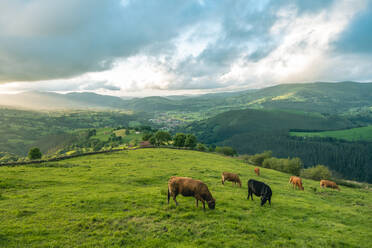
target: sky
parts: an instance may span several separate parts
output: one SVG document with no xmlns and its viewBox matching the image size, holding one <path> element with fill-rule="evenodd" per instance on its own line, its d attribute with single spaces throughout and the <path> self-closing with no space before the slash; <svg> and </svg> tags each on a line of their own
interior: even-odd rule
<svg viewBox="0 0 372 248">
<path fill-rule="evenodd" d="M 25 91 L 81 92 L 85 91 L 118 96 L 173 95 L 218 92 L 268 87 L 276 84 L 324 81 L 330 82 L 347 81 L 372 82 L 372 0 L 219 0 L 67 0 L 61 1 L 39 0 L 0 0 L 0 93 L 13 93 Z"/>
</svg>

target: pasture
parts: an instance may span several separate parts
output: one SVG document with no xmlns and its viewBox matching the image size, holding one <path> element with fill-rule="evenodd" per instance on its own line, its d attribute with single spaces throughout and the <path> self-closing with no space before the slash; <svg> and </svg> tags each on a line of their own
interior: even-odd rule
<svg viewBox="0 0 372 248">
<path fill-rule="evenodd" d="M 237 159 L 225 157 L 219 155 L 194 151 L 163 149 L 143 149 L 87 156 L 57 162 L 15 167 L 0 167 L 0 247 L 369 247 L 372 240 L 372 191 L 342 187 L 340 192 L 329 189 L 319 189 L 319 181 L 303 180 L 305 191 L 293 190 L 288 183 L 290 175 L 261 167 L 261 176 L 255 175 L 253 166 L 248 165 Z M 194 198 L 178 196 L 177 200 L 180 205 L 176 208 L 173 200 L 167 205 L 167 181 L 171 175 L 186 176 L 201 180 L 207 184 L 216 201 L 216 209 L 203 211 L 201 205 L 196 209 Z M 247 200 L 247 181 L 251 178 L 262 181 L 270 185 L 273 192 L 271 208 L 268 204 L 261 207 L 259 197 L 253 196 L 255 201 Z M 221 185 L 221 174 L 223 170 L 238 173 L 242 181 L 242 188 L 232 187 L 230 182 Z"/>
<path fill-rule="evenodd" d="M 341 139 L 349 141 L 372 141 L 372 125 L 369 126 L 354 128 L 342 130 L 329 131 L 315 132 L 290 132 L 290 135 L 294 136 L 307 137 L 323 137 L 321 138 L 329 137 L 337 139 Z"/>
</svg>

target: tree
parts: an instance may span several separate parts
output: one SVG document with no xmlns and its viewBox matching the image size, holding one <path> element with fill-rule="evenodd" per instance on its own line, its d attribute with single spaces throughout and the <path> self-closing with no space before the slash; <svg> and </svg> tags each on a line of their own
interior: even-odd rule
<svg viewBox="0 0 372 248">
<path fill-rule="evenodd" d="M 151 136 L 149 140 L 150 144 L 155 145 L 157 145 L 157 142 L 155 136 Z"/>
<path fill-rule="evenodd" d="M 130 133 L 129 129 L 127 128 L 125 131 L 125 135 L 129 135 Z"/>
<path fill-rule="evenodd" d="M 186 135 L 183 133 L 177 133 L 174 137 L 173 141 L 173 145 L 177 147 L 184 147 L 185 145 Z"/>
<path fill-rule="evenodd" d="M 146 132 L 146 134 L 145 132 L 142 136 L 142 140 L 144 141 L 148 141 L 152 138 L 150 137 L 153 137 L 153 134 L 151 133 Z"/>
<path fill-rule="evenodd" d="M 172 141 L 172 138 L 169 132 L 163 131 L 157 131 L 155 134 L 156 145 L 158 146 L 170 141 L 171 139 Z"/>
<path fill-rule="evenodd" d="M 29 159 L 33 160 L 38 159 L 40 159 L 42 156 L 41 152 L 39 148 L 35 147 L 36 148 L 31 148 L 29 151 L 28 155 Z"/>
<path fill-rule="evenodd" d="M 187 134 L 186 136 L 185 143 L 185 147 L 194 148 L 195 148 L 195 147 L 197 144 L 197 140 L 196 136 L 191 134 Z"/>
</svg>

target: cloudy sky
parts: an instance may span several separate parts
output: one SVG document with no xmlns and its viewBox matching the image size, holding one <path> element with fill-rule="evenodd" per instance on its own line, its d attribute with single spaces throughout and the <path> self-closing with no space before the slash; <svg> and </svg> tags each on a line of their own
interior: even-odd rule
<svg viewBox="0 0 372 248">
<path fill-rule="evenodd" d="M 180 94 L 237 90 L 251 88 L 260 88 L 277 84 L 322 81 L 372 81 L 372 0 L 229 0 L 103 0 L 65 0 L 61 1 L 39 0 L 0 0 L 0 93 L 6 93 L 33 90 L 63 92 L 78 91 L 87 91 L 120 96 L 131 95 L 138 96 Z"/>
</svg>

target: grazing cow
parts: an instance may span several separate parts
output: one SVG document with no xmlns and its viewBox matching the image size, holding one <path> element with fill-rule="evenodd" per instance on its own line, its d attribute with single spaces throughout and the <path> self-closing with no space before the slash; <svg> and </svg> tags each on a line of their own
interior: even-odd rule
<svg viewBox="0 0 372 248">
<path fill-rule="evenodd" d="M 178 202 L 176 200 L 177 194 L 181 194 L 184 196 L 191 196 L 195 197 L 196 201 L 196 206 L 197 208 L 199 199 L 203 204 L 203 208 L 205 211 L 205 200 L 211 210 L 215 208 L 215 200 L 209 190 L 206 184 L 201 181 L 185 177 L 180 177 L 172 176 L 168 182 L 168 203 L 169 205 L 170 196 L 172 196 L 177 206 L 178 206 Z"/>
<path fill-rule="evenodd" d="M 340 189 L 336 183 L 332 181 L 326 180 L 321 180 L 320 183 L 320 187 L 324 188 L 324 187 L 328 188 L 327 187 L 334 189 L 338 189 L 336 190 L 340 191 Z"/>
<path fill-rule="evenodd" d="M 248 195 L 247 199 L 249 200 L 250 195 L 253 201 L 253 193 L 257 196 L 261 196 L 261 206 L 262 206 L 267 202 L 265 201 L 269 201 L 270 206 L 271 204 L 271 202 L 272 192 L 270 187 L 264 183 L 259 181 L 253 180 L 255 179 L 250 179 L 248 182 Z"/>
<path fill-rule="evenodd" d="M 257 175 L 258 176 L 260 176 L 260 169 L 259 168 L 255 168 L 254 171 Z"/>
<path fill-rule="evenodd" d="M 302 190 L 304 190 L 303 184 L 302 183 L 302 179 L 299 177 L 295 176 L 291 176 L 289 182 L 290 183 L 293 185 L 293 188 L 297 188 L 297 187 Z"/>
<path fill-rule="evenodd" d="M 223 183 L 223 186 L 225 181 L 229 181 L 233 182 L 233 185 L 237 183 L 239 184 L 239 187 L 241 187 L 241 182 L 239 176 L 236 174 L 227 172 L 223 172 L 222 175 L 222 185 Z"/>
</svg>

